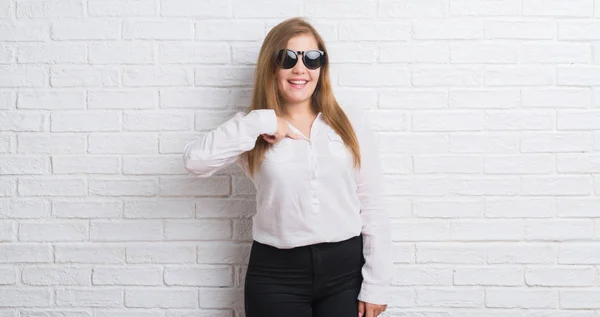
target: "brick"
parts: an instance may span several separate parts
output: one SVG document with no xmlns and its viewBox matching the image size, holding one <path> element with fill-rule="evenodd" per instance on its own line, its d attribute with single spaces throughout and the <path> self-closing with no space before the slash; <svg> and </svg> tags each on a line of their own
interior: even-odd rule
<svg viewBox="0 0 600 317">
<path fill-rule="evenodd" d="M 360 87 L 369 86 L 402 87 L 409 86 L 410 82 L 408 68 L 396 66 L 391 67 L 387 65 L 349 65 L 340 69 L 340 85 L 349 87 L 362 86 Z"/>
<path fill-rule="evenodd" d="M 520 241 L 524 236 L 524 228 L 522 222 L 517 220 L 461 220 L 451 220 L 450 225 L 450 239 L 460 241 Z"/>
<path fill-rule="evenodd" d="M 449 221 L 439 220 L 423 220 L 411 219 L 409 220 L 404 220 L 401 222 L 392 222 L 391 226 L 392 230 L 392 241 L 443 241 L 449 239 L 450 235 L 450 225 Z"/>
<path fill-rule="evenodd" d="M 407 22 L 400 22 L 374 21 L 376 22 L 366 21 L 348 22 L 344 21 L 339 23 L 339 40 L 344 41 L 408 41 L 410 38 L 411 25 Z"/>
<path fill-rule="evenodd" d="M 520 111 L 510 110 L 512 111 L 504 110 L 494 111 L 490 110 L 485 112 L 484 123 L 484 128 L 487 130 L 499 131 L 540 130 L 552 130 L 555 126 L 555 113 L 552 111 L 538 111 L 526 110 Z"/>
<path fill-rule="evenodd" d="M 472 40 L 481 38 L 482 34 L 482 24 L 480 21 L 467 19 L 422 19 L 414 22 L 413 30 L 415 39 L 424 40 Z"/>
<path fill-rule="evenodd" d="M 88 90 L 87 98 L 88 109 L 153 109 L 158 108 L 158 91 L 151 89 L 146 89 L 124 90 L 118 89 L 120 90 L 104 90 L 100 91 Z"/>
<path fill-rule="evenodd" d="M 554 198 L 547 198 L 543 197 L 539 198 L 528 198 L 500 198 L 486 199 L 485 204 L 485 216 L 489 218 L 553 218 L 557 213 L 556 203 Z"/>
<path fill-rule="evenodd" d="M 48 263 L 52 261 L 52 247 L 48 244 L 22 243 L 2 243 L 0 246 L 0 263 L 7 263 L 11 264 L 20 263 Z"/>
<path fill-rule="evenodd" d="M 0 200 L 0 218 L 26 219 L 45 218 L 49 217 L 51 208 L 50 202 L 37 198 L 28 199 L 18 198 L 20 199 L 8 200 Z"/>
<path fill-rule="evenodd" d="M 125 306 L 131 308 L 194 308 L 198 307 L 198 291 L 194 289 L 183 289 L 172 288 L 168 289 L 127 289 L 125 292 Z"/>
<path fill-rule="evenodd" d="M 160 196 L 228 196 L 230 193 L 231 182 L 229 176 L 214 176 L 207 178 L 173 178 L 161 177 L 160 182 Z"/>
<path fill-rule="evenodd" d="M 483 170 L 483 158 L 480 156 L 456 155 L 413 155 L 414 173 L 419 174 L 437 174 L 448 173 L 452 174 L 456 173 L 465 174 L 480 174 Z"/>
<path fill-rule="evenodd" d="M 540 89 L 522 89 L 522 106 L 529 108 L 587 108 L 591 107 L 592 99 L 592 95 L 589 88 L 544 88 Z"/>
<path fill-rule="evenodd" d="M 548 241 L 564 241 L 588 239 L 592 239 L 594 234 L 594 226 L 592 221 L 588 220 L 562 220 L 558 221 L 554 220 L 526 220 L 525 225 L 525 240 Z"/>
<path fill-rule="evenodd" d="M 91 199 L 86 199 L 85 201 L 69 200 L 60 199 L 52 202 L 52 215 L 56 218 L 80 218 L 85 219 L 108 218 L 120 218 L 123 213 L 123 209 L 122 202 L 118 201 L 104 200 L 99 200 L 95 201 Z"/>
<path fill-rule="evenodd" d="M 13 196 L 17 190 L 16 191 L 17 185 L 16 179 L 9 178 L 8 180 L 5 176 L 4 179 L 0 179 L 0 197 L 4 197 Z"/>
<path fill-rule="evenodd" d="M 0 41 L 14 42 L 31 41 L 45 41 L 49 39 L 49 24 L 45 21 L 16 21 L 4 20 L 0 22 Z M 8 2 L 2 2 L 13 5 L 15 3 Z"/>
<path fill-rule="evenodd" d="M 524 63 L 531 63 L 535 64 L 539 63 L 548 64 L 566 64 L 589 63 L 592 57 L 589 44 L 569 43 L 563 44 L 537 44 L 523 45 L 521 48 L 521 61 Z"/>
<path fill-rule="evenodd" d="M 476 307 L 481 307 L 486 299 L 484 293 L 484 289 L 467 288 L 453 289 L 431 288 L 426 289 L 417 289 L 417 306 L 434 307 L 453 307 L 457 308 Z"/>
<path fill-rule="evenodd" d="M 565 21 L 558 21 L 558 31 L 557 36 L 559 41 L 596 41 L 600 39 L 600 22 L 593 20 L 583 20 L 579 21 L 575 20 Z"/>
<path fill-rule="evenodd" d="M 548 154 L 524 154 L 519 155 L 496 155 L 484 157 L 484 174 L 544 174 L 553 173 L 555 170 L 555 161 L 552 155 Z"/>
<path fill-rule="evenodd" d="M 63 44 L 65 43 L 55 43 L 45 44 L 23 44 L 18 47 L 17 56 L 18 62 L 22 64 L 54 64 L 58 63 L 79 64 L 83 64 L 87 63 L 86 45 L 77 43 Z M 51 2 L 42 2 L 40 3 L 48 4 Z"/>
<path fill-rule="evenodd" d="M 571 110 L 572 111 L 557 111 L 557 130 L 600 130 L 600 111 Z"/>
<path fill-rule="evenodd" d="M 499 288 L 497 289 L 487 289 L 485 295 L 485 306 L 491 308 L 544 308 L 551 309 L 555 308 L 559 300 L 557 291 L 549 289 L 529 289 L 507 288 Z"/>
<path fill-rule="evenodd" d="M 85 92 L 83 91 L 66 90 L 58 89 L 54 89 L 51 91 L 22 91 L 18 93 L 17 108 L 22 109 L 65 110 L 84 110 L 86 102 Z"/>
<path fill-rule="evenodd" d="M 437 285 L 440 286 L 445 285 L 447 286 L 452 285 L 452 269 L 446 268 L 429 267 L 425 268 L 412 266 L 400 266 L 395 268 L 394 272 L 394 276 L 392 281 L 392 285 L 411 286 L 419 285 L 428 286 L 433 286 Z"/>
<path fill-rule="evenodd" d="M 48 76 L 47 70 L 43 67 L 35 65 L 0 65 L 0 87 L 7 88 L 47 88 Z M 0 34 L 2 33 L 0 24 Z"/>
<path fill-rule="evenodd" d="M 559 246 L 558 261 L 559 264 L 578 264 L 585 265 L 600 264 L 600 245 L 593 243 L 579 243 L 575 244 L 563 244 Z"/>
<path fill-rule="evenodd" d="M 80 286 L 91 285 L 91 268 L 62 267 L 42 266 L 29 266 L 23 268 L 22 272 L 23 282 L 27 285 L 40 286 L 57 285 L 55 286 L 70 285 L 76 285 Z"/>
<path fill-rule="evenodd" d="M 433 263 L 446 264 L 486 264 L 486 248 L 482 245 L 464 244 L 434 243 L 428 243 L 426 244 L 420 243 L 416 245 L 416 262 L 422 264 L 429 264 Z"/>
<path fill-rule="evenodd" d="M 17 96 L 16 92 L 9 90 L 0 90 L 0 109 L 5 110 L 11 110 L 15 108 L 17 100 Z"/>
<path fill-rule="evenodd" d="M 545 86 L 554 84 L 555 68 L 546 66 L 487 66 L 483 76 L 485 85 L 492 86 Z"/>
<path fill-rule="evenodd" d="M 195 24 L 195 40 L 214 41 L 260 41 L 266 35 L 264 22 L 249 20 L 251 21 L 197 21 Z"/>
<path fill-rule="evenodd" d="M 17 231 L 16 227 L 16 223 L 9 221 L 0 220 L 0 243 L 16 241 Z"/>
<path fill-rule="evenodd" d="M 130 40 L 192 40 L 194 32 L 194 25 L 192 21 L 180 21 L 174 20 L 170 21 L 166 20 L 162 21 L 129 21 L 125 20 L 123 26 L 123 39 Z"/>
<path fill-rule="evenodd" d="M 488 2 L 484 2 L 477 0 L 454 0 L 450 6 L 450 13 L 455 16 L 517 16 L 521 14 L 521 2 L 517 0 L 507 0 Z"/>
<path fill-rule="evenodd" d="M 253 83 L 254 68 L 246 67 L 221 67 L 217 68 L 213 67 L 197 67 L 195 70 L 195 84 L 199 86 L 229 87 L 237 87 L 244 86 L 248 87 Z"/>
<path fill-rule="evenodd" d="M 161 108 L 190 108 L 213 109 L 223 110 L 224 107 L 228 107 L 235 106 L 242 99 L 250 98 L 249 91 L 241 89 L 225 88 L 206 88 L 182 89 L 161 89 L 160 94 L 160 104 Z"/>
<path fill-rule="evenodd" d="M 600 213 L 600 199 L 594 198 L 582 197 L 584 198 L 575 198 L 559 197 L 556 202 L 558 213 L 558 217 L 573 218 L 587 218 L 585 217 L 595 218 L 599 217 Z"/>
<path fill-rule="evenodd" d="M 387 183 L 386 187 L 389 194 L 393 191 L 400 190 L 406 195 L 411 196 L 445 196 L 449 191 L 449 185 L 447 180 L 439 177 L 426 177 L 418 178 L 396 177 L 386 177 L 384 181 Z"/>
<path fill-rule="evenodd" d="M 87 188 L 85 180 L 80 178 L 20 178 L 18 185 L 18 191 L 21 196 L 82 196 L 86 194 Z"/>
<path fill-rule="evenodd" d="M 412 82 L 415 87 L 434 87 L 438 86 L 451 87 L 470 87 L 481 86 L 482 78 L 480 69 L 470 66 L 414 66 L 412 69 Z"/>
<path fill-rule="evenodd" d="M 403 174 L 410 174 L 414 171 L 413 165 L 413 161 L 409 155 L 403 154 L 385 154 L 381 156 L 381 162 L 382 166 L 386 173 Z"/>
<path fill-rule="evenodd" d="M 89 144 L 89 153 L 98 154 L 153 154 L 157 152 L 158 146 L 158 139 L 153 133 L 121 133 L 119 134 L 104 134 L 90 135 L 88 140 Z"/>
<path fill-rule="evenodd" d="M 13 148 L 13 144 L 16 143 L 11 135 L 7 133 L 6 134 L 0 133 L 0 154 L 8 154 L 14 152 Z"/>
<path fill-rule="evenodd" d="M 93 269 L 92 280 L 93 285 L 124 285 L 128 286 L 132 285 L 155 286 L 162 286 L 162 273 L 160 268 L 105 268 L 97 267 Z"/>
<path fill-rule="evenodd" d="M 550 40 L 555 38 L 556 22 L 552 21 L 503 21 L 491 20 L 485 22 L 483 26 L 483 38 L 489 40 L 519 39 L 526 40 Z"/>
<path fill-rule="evenodd" d="M 424 43 L 412 42 L 414 43 L 386 44 L 381 45 L 379 52 L 374 58 L 379 58 L 380 63 L 448 63 L 450 60 L 450 49 L 447 43 Z M 338 56 L 334 50 L 330 55 L 333 56 Z M 400 4 L 403 2 L 394 2 Z M 352 49 L 354 52 L 356 49 Z"/>
<path fill-rule="evenodd" d="M 191 130 L 193 126 L 193 121 L 190 114 L 185 112 L 165 111 L 146 111 L 125 111 L 123 117 L 123 129 L 129 131 L 168 131 Z"/>
<path fill-rule="evenodd" d="M 325 2 L 316 0 L 306 0 L 304 4 L 303 13 L 306 17 L 329 18 L 364 18 L 375 17 L 377 12 L 377 3 L 372 1 L 359 2 L 344 0 L 334 0 Z"/>
<path fill-rule="evenodd" d="M 78 112 L 68 111 L 70 112 L 55 112 L 51 114 L 51 132 L 104 132 L 119 131 L 121 128 L 121 113 L 115 112 L 98 112 L 94 111 Z"/>
<path fill-rule="evenodd" d="M 55 40 L 117 40 L 121 33 L 121 25 L 120 21 L 114 19 L 94 18 L 95 19 L 68 20 L 51 23 L 51 37 Z"/>
<path fill-rule="evenodd" d="M 426 17 L 443 17 L 447 15 L 448 9 L 447 3 L 441 0 L 411 1 L 390 1 L 384 0 L 379 2 L 378 17 L 387 18 L 410 18 L 419 17 L 417 18 Z"/>
<path fill-rule="evenodd" d="M 18 18 L 83 18 L 84 6 L 80 1 L 64 1 L 60 2 L 46 1 L 17 1 L 16 14 Z"/>
<path fill-rule="evenodd" d="M 196 247 L 192 244 L 166 243 L 151 243 L 153 244 L 131 245 L 127 246 L 127 263 L 141 264 L 142 263 L 165 264 L 184 264 L 195 263 L 196 253 Z"/>
<path fill-rule="evenodd" d="M 44 115 L 40 113 L 33 113 L 21 111 L 3 111 L 0 115 L 0 131 L 27 132 L 38 132 L 43 130 L 44 119 Z"/>
<path fill-rule="evenodd" d="M 52 169 L 54 174 L 118 174 L 120 171 L 120 165 L 119 158 L 115 157 L 99 156 L 84 156 L 77 157 L 67 156 L 52 156 Z"/>
<path fill-rule="evenodd" d="M 105 308 L 106 307 L 122 307 L 123 303 L 123 290 L 119 289 L 105 288 L 65 288 L 65 289 L 56 289 L 56 298 L 55 298 L 57 306 L 68 307 L 88 307 L 92 308 L 99 307 Z"/>
<path fill-rule="evenodd" d="M 49 158 L 42 156 L 14 156 L 10 157 L 0 157 L 0 175 L 40 175 L 49 174 L 50 169 Z"/>
<path fill-rule="evenodd" d="M 521 182 L 519 178 L 510 176 L 498 177 L 456 178 L 450 179 L 450 192 L 457 195 L 476 196 L 484 196 L 488 195 L 503 196 L 514 196 L 520 194 L 521 190 Z"/>
<path fill-rule="evenodd" d="M 245 199 L 229 199 L 207 198 L 203 198 L 196 201 L 196 218 L 248 218 L 252 216 L 252 214 L 256 212 L 256 205 L 253 201 Z"/>
<path fill-rule="evenodd" d="M 596 289 L 560 289 L 560 307 L 564 309 L 596 309 L 600 308 L 600 290 Z"/>
<path fill-rule="evenodd" d="M 280 0 L 260 0 L 251 2 L 243 1 L 234 1 L 233 12 L 233 16 L 237 18 L 286 18 L 292 16 L 301 16 L 303 5 L 301 2 L 292 2 L 283 6 Z"/>
<path fill-rule="evenodd" d="M 125 264 L 125 247 L 121 245 L 101 244 L 77 244 L 75 245 L 56 245 L 54 248 L 54 255 L 55 263 L 73 263 L 96 264 Z"/>
<path fill-rule="evenodd" d="M 116 66 L 64 66 L 52 66 L 50 72 L 50 82 L 53 87 L 115 87 L 120 85 L 121 71 Z"/>
<path fill-rule="evenodd" d="M 176 240 L 223 240 L 231 238 L 233 232 L 231 222 L 228 220 L 206 219 L 208 220 L 166 220 L 164 229 L 165 235 L 165 240 L 173 241 Z"/>
<path fill-rule="evenodd" d="M 162 199 L 160 200 L 129 200 L 124 202 L 124 218 L 193 218 L 195 213 L 195 203 L 191 200 Z"/>
<path fill-rule="evenodd" d="M 486 64 L 517 64 L 519 57 L 519 49 L 517 45 L 494 44 L 469 44 L 457 43 L 450 46 L 450 60 L 452 63 L 467 64 L 473 64 L 477 63 Z"/>
<path fill-rule="evenodd" d="M 19 288 L 11 287 L 0 287 L 0 307 L 13 307 L 17 308 L 32 307 L 47 307 L 51 305 L 51 289 L 36 289 L 17 287 Z"/>
<path fill-rule="evenodd" d="M 87 5 L 88 9 L 88 15 L 95 17 L 114 17 L 137 16 L 155 16 L 157 11 L 157 3 L 152 0 L 120 1 L 122 0 L 90 0 Z"/>
<path fill-rule="evenodd" d="M 590 195 L 593 191 L 593 181 L 589 176 L 569 175 L 562 175 L 558 176 L 527 176 L 522 179 L 522 195 L 531 196 L 543 195 L 572 196 Z"/>
<path fill-rule="evenodd" d="M 160 44 L 159 49 L 158 58 L 161 64 L 222 64 L 229 63 L 231 59 L 229 46 L 224 44 L 212 44 L 212 45 L 201 43 L 202 44 L 192 43 L 170 43 L 168 44 Z"/>
<path fill-rule="evenodd" d="M 90 240 L 95 241 L 156 241 L 162 239 L 163 225 L 162 221 L 158 220 L 93 220 L 90 225 Z"/>
<path fill-rule="evenodd" d="M 527 0 L 523 2 L 523 16 L 543 16 L 566 17 L 589 17 L 593 16 L 594 0 L 578 0 L 574 1 L 560 0 L 545 1 L 539 0 Z"/>
<path fill-rule="evenodd" d="M 177 154 L 182 155 L 186 145 L 190 142 L 197 139 L 201 137 L 201 135 L 197 133 L 165 132 L 167 133 L 161 133 L 159 145 L 159 154 Z"/>
<path fill-rule="evenodd" d="M 469 267 L 464 268 L 458 268 L 454 270 L 454 285 L 461 286 L 524 286 L 524 269 L 507 268 Z"/>
<path fill-rule="evenodd" d="M 592 146 L 592 137 L 590 134 L 581 132 L 523 132 L 521 139 L 521 151 L 524 153 L 570 152 L 580 152 L 589 151 Z"/>
<path fill-rule="evenodd" d="M 594 286 L 594 275 L 595 273 L 593 268 L 579 267 L 570 268 L 558 267 L 543 267 L 541 268 L 526 268 L 525 273 L 525 278 L 526 284 L 530 286 L 556 287 Z"/>
<path fill-rule="evenodd" d="M 222 287 L 233 286 L 233 272 L 230 266 L 203 266 L 199 267 L 173 268 L 165 268 L 164 277 L 165 284 L 169 286 L 188 286 L 211 287 Z"/>
<path fill-rule="evenodd" d="M 153 87 L 184 86 L 188 86 L 192 85 L 192 78 L 193 74 L 191 69 L 177 66 L 164 66 L 131 66 L 125 67 L 123 75 L 123 85 L 133 87 Z"/>
<path fill-rule="evenodd" d="M 517 90 L 471 90 L 451 89 L 450 91 L 448 105 L 451 108 L 514 108 L 520 106 L 520 92 Z"/>
<path fill-rule="evenodd" d="M 542 244 L 533 244 L 529 243 L 525 244 L 521 243 L 508 243 L 504 244 L 496 244 L 488 246 L 487 251 L 488 264 L 556 264 L 557 255 L 558 253 L 556 245 Z"/>
<path fill-rule="evenodd" d="M 557 79 L 557 86 L 591 86 L 600 85 L 600 65 L 586 66 L 578 66 L 560 66 L 556 67 Z"/>
<path fill-rule="evenodd" d="M 434 111 L 416 111 L 412 113 L 412 131 L 479 131 L 483 129 L 483 124 L 484 113 L 477 111 L 443 111 L 438 110 Z"/>
<path fill-rule="evenodd" d="M 568 173 L 572 174 L 579 173 L 585 174 L 592 173 L 600 173 L 600 155 L 596 154 L 571 154 L 557 154 L 557 172 L 562 173 Z"/>
<path fill-rule="evenodd" d="M 49 242 L 68 241 L 86 241 L 88 238 L 88 226 L 87 221 L 46 221 L 42 223 L 31 223 L 21 222 L 19 226 L 19 240 L 22 241 Z"/>
<path fill-rule="evenodd" d="M 152 64 L 155 60 L 155 45 L 151 43 L 133 42 L 97 42 L 89 44 L 89 59 L 90 63 L 95 64 Z"/>
<path fill-rule="evenodd" d="M 15 268 L 4 267 L 0 267 L 0 285 L 15 285 L 17 280 L 17 269 Z M 0 316 L 2 316 L 2 313 L 0 313 Z"/>
</svg>

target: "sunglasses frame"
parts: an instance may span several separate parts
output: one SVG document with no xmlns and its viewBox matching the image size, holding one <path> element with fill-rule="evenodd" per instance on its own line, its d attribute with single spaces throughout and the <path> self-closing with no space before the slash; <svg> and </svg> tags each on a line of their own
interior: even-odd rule
<svg viewBox="0 0 600 317">
<path fill-rule="evenodd" d="M 297 63 L 301 59 L 297 57 L 302 54 L 302 61 L 306 67 L 311 70 L 315 70 L 325 65 L 326 61 L 326 54 L 323 50 L 318 50 L 296 51 L 288 49 L 282 49 L 278 51 L 276 58 L 276 63 L 283 69 L 292 69 Z M 306 62 L 306 53 L 311 52 L 315 51 L 320 53 L 319 61 L 320 59 L 321 63 L 318 67 L 314 68 L 308 66 Z M 293 52 L 296 57 L 296 61 L 292 66 L 288 67 L 284 67 L 283 62 L 284 59 L 281 58 L 281 55 L 288 52 Z"/>
</svg>

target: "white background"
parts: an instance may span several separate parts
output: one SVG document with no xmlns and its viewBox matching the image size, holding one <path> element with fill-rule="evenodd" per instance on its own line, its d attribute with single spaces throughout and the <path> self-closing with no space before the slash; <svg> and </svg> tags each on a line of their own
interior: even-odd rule
<svg viewBox="0 0 600 317">
<path fill-rule="evenodd" d="M 393 1 L 103 0 L 0 0 L 0 317 L 243 317 L 241 289 L 251 240 L 252 184 L 234 167 L 206 180 L 185 175 L 181 155 L 185 144 L 248 106 L 256 54 L 267 31 L 286 17 L 308 16 L 328 43 L 336 96 L 343 106 L 366 108 L 378 133 L 383 160 L 395 250 L 394 295 L 387 316 L 418 317 L 600 317 L 600 0 L 415 0 Z"/>
</svg>

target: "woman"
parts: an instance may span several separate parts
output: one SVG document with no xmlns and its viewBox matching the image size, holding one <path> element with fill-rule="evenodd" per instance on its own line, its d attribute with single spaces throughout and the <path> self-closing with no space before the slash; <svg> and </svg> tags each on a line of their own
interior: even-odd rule
<svg viewBox="0 0 600 317">
<path fill-rule="evenodd" d="M 357 316 L 374 317 L 385 311 L 391 274 L 391 242 L 388 217 L 382 204 L 382 176 L 375 136 L 363 115 L 350 111 L 347 116 L 333 96 L 329 76 L 329 64 L 324 42 L 315 29 L 303 19 L 295 18 L 284 21 L 269 32 L 262 45 L 257 65 L 252 99 L 249 114 L 239 113 L 200 139 L 187 144 L 184 155 L 185 168 L 191 173 L 203 177 L 212 176 L 217 170 L 236 162 L 256 186 L 257 213 L 253 218 L 253 241 L 245 283 L 245 317 L 340 317 Z"/>
</svg>

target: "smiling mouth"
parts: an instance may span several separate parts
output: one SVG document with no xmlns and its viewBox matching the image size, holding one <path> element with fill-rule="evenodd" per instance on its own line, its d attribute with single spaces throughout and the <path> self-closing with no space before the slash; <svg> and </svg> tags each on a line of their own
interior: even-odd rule
<svg viewBox="0 0 600 317">
<path fill-rule="evenodd" d="M 288 80 L 288 83 L 290 83 L 292 87 L 297 88 L 302 88 L 306 86 L 307 82 L 306 80 Z"/>
</svg>

